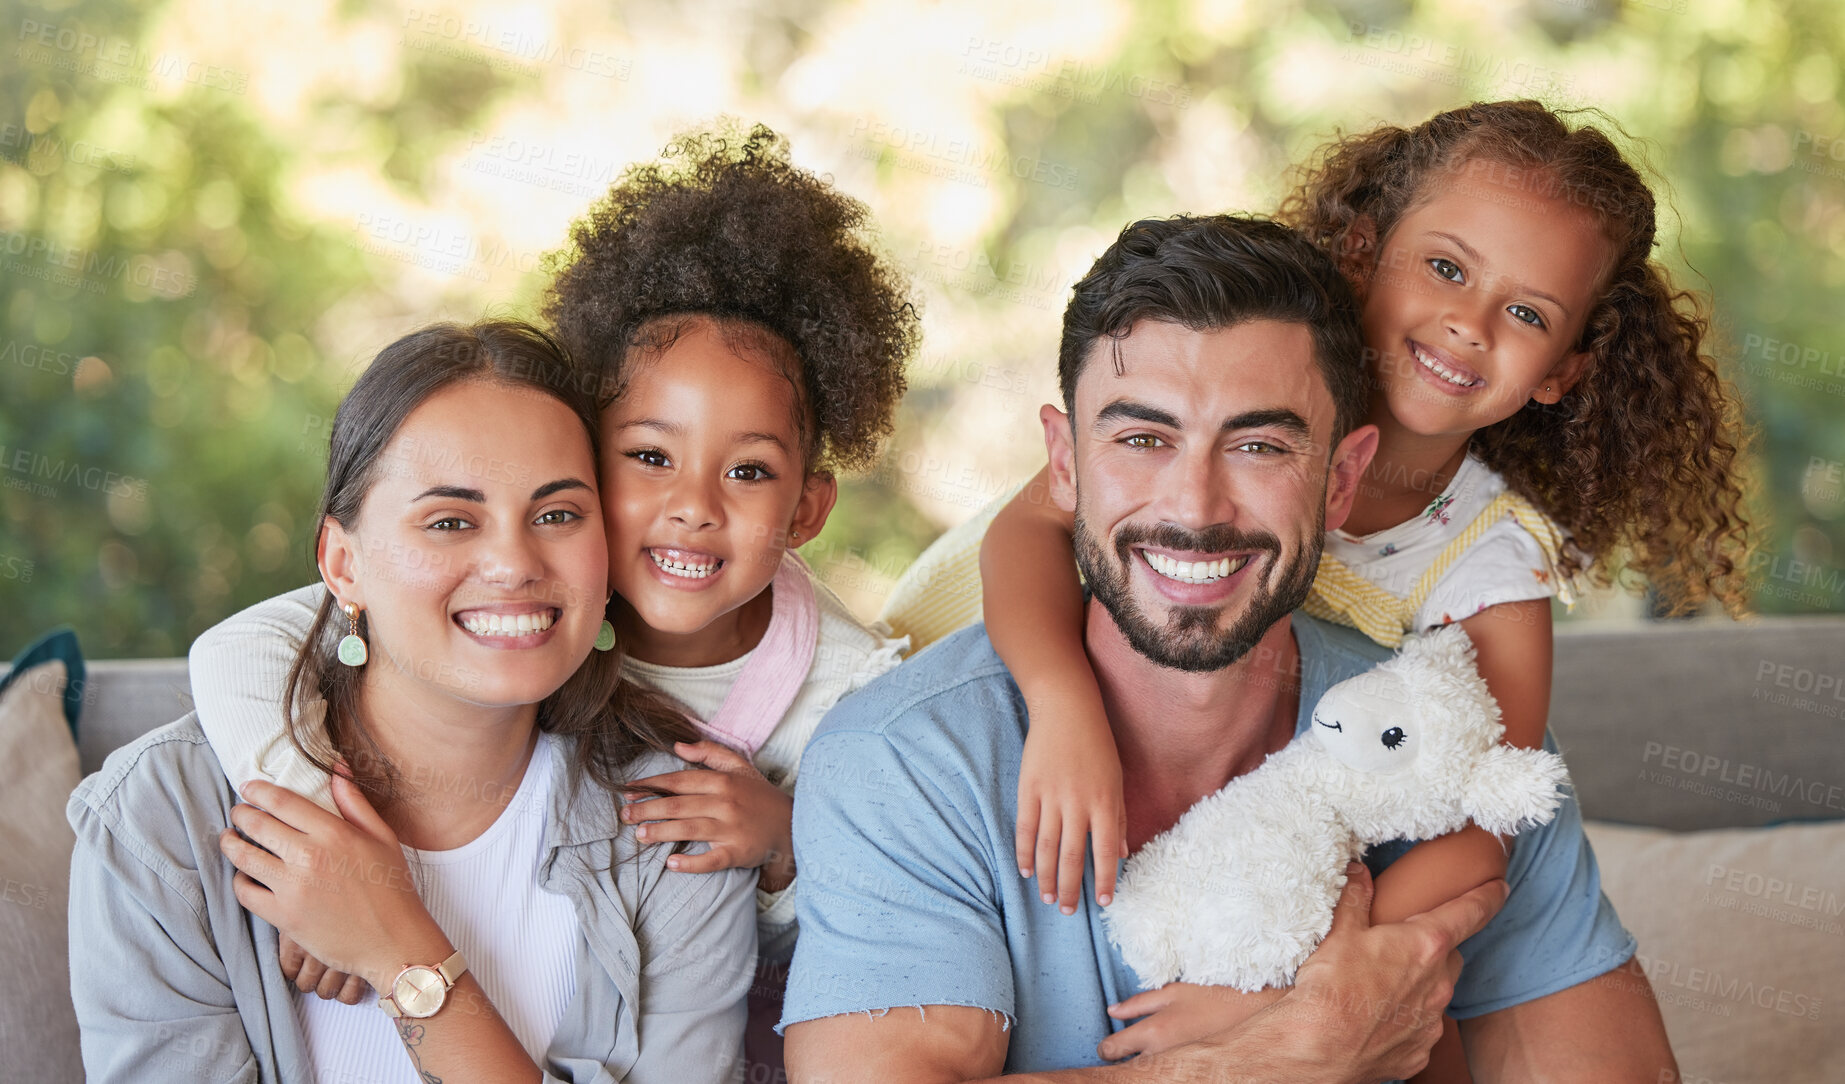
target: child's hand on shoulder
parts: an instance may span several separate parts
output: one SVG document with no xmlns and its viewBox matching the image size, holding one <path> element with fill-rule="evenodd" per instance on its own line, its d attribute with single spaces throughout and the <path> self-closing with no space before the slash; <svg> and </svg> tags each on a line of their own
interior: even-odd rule
<svg viewBox="0 0 1845 1084">
<path fill-rule="evenodd" d="M 1104 907 L 1112 902 L 1119 860 L 1126 852 L 1126 824 L 1121 767 L 1112 732 L 1099 704 L 1078 700 L 1066 705 L 1040 705 L 1028 730 L 1019 779 L 1018 819 L 1015 838 L 1016 856 L 1022 877 L 1038 876 L 1043 902 L 1057 902 L 1064 914 L 1073 914 L 1081 893 L 1084 859 L 1092 836 L 1095 854 L 1097 902 Z M 1056 716 L 1048 726 L 1039 720 Z"/>
<path fill-rule="evenodd" d="M 705 766 L 636 780 L 632 786 L 668 792 L 660 798 L 638 789 L 626 792 L 622 819 L 638 825 L 635 835 L 644 843 L 705 841 L 710 850 L 698 855 L 677 854 L 668 858 L 668 867 L 679 872 L 705 873 L 730 868 L 761 868 L 760 888 L 772 892 L 786 888 L 794 877 L 791 829 L 793 799 L 765 777 L 747 758 L 720 743 L 707 740 L 694 743 L 676 743 L 674 752 L 688 762 Z"/>
</svg>

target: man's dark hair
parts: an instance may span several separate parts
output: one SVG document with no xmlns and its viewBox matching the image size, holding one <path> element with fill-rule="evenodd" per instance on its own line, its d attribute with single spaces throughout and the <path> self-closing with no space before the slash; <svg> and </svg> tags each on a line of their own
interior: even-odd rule
<svg viewBox="0 0 1845 1084">
<path fill-rule="evenodd" d="M 1336 407 L 1333 442 L 1361 423 L 1367 409 L 1362 334 L 1356 297 L 1330 257 L 1294 231 L 1269 220 L 1235 215 L 1183 216 L 1130 223 L 1077 284 L 1065 312 L 1059 355 L 1059 378 L 1066 411 L 1073 414 L 1076 383 L 1098 342 L 1108 338 L 1113 349 L 1140 319 L 1163 320 L 1203 332 L 1261 319 L 1303 324 L 1311 331 L 1316 362 Z"/>
</svg>

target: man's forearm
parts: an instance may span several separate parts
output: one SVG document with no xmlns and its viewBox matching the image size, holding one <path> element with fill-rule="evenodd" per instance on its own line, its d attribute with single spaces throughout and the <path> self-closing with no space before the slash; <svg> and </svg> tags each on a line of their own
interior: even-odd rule
<svg viewBox="0 0 1845 1084">
<path fill-rule="evenodd" d="M 1107 1066 L 988 1078 L 982 1084 L 998 1081 L 1029 1081 L 1044 1084 L 1147 1084 L 1151 1082 L 1183 1084 L 1354 1084 L 1363 1077 L 1353 1075 L 1345 1059 L 1326 1049 L 1326 1035 L 1312 1031 L 1305 1018 L 1281 1007 L 1287 1002 L 1285 998 L 1224 1034 Z"/>
</svg>

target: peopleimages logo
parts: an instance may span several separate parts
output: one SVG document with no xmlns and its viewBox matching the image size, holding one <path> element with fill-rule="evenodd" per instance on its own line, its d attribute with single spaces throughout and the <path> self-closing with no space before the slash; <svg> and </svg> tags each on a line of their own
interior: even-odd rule
<svg viewBox="0 0 1845 1084">
<path fill-rule="evenodd" d="M 1779 772 L 1766 767 L 1733 761 L 1729 758 L 1649 740 L 1644 746 L 1643 763 L 1658 763 L 1661 768 L 1680 773 L 1680 788 L 1704 793 L 1703 787 L 1719 783 L 1801 801 L 1816 806 L 1845 811 L 1845 787 L 1820 780 L 1805 778 L 1792 772 Z"/>
<path fill-rule="evenodd" d="M 1656 989 L 1674 989 L 1711 998 L 1720 1004 L 1747 1004 L 1781 1014 L 1818 1021 L 1824 1003 L 1822 998 L 1790 990 L 1767 983 L 1759 983 L 1715 970 L 1693 966 L 1636 953 L 1634 958 Z"/>
<path fill-rule="evenodd" d="M 38 482 L 63 484 L 74 483 L 82 488 L 101 491 L 108 495 L 145 501 L 148 485 L 147 480 L 92 466 L 55 458 L 21 448 L 10 448 L 0 443 L 0 471 L 17 475 L 44 491 L 49 487 Z"/>
</svg>

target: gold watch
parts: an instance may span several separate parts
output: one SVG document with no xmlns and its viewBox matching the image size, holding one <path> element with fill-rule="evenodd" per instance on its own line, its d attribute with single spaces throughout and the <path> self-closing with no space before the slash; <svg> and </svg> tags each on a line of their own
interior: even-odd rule
<svg viewBox="0 0 1845 1084">
<path fill-rule="evenodd" d="M 380 997 L 378 1006 L 391 1018 L 405 1017 L 420 1019 L 431 1017 L 443 1007 L 447 993 L 467 970 L 467 963 L 461 951 L 457 950 L 443 962 L 434 966 L 406 965 L 391 982 L 388 994 Z"/>
</svg>

